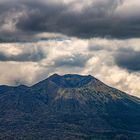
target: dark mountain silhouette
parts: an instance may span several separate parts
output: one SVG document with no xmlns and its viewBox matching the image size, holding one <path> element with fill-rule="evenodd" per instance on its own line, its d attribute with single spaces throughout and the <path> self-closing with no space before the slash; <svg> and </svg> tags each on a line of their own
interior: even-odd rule
<svg viewBox="0 0 140 140">
<path fill-rule="evenodd" d="M 62 76 L 55 74 L 48 78 L 30 87 L 25 86 L 23 85 L 15 87 L 5 86 L 0 86 L 0 139 L 3 140 L 87 140 L 140 140 L 140 100 L 137 98 L 129 95 L 116 89 L 110 87 L 106 85 L 97 79 L 89 75 L 88 76 L 74 75 L 70 74 Z"/>
</svg>

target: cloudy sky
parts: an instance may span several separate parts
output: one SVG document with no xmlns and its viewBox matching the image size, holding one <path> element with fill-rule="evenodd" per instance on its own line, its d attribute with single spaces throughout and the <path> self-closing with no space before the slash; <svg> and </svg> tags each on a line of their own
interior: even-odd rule
<svg viewBox="0 0 140 140">
<path fill-rule="evenodd" d="M 54 73 L 64 74 L 68 73 L 91 74 L 107 84 L 133 95 L 140 97 L 140 4 L 139 0 L 27 0 L 0 0 L 0 85 L 17 85 L 22 84 L 31 85 L 41 80 Z"/>
</svg>

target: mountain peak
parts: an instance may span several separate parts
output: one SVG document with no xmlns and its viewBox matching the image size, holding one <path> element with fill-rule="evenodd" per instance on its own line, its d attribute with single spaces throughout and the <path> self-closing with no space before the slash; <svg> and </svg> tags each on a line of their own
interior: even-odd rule
<svg viewBox="0 0 140 140">
<path fill-rule="evenodd" d="M 61 87 L 70 88 L 74 88 L 83 86 L 89 83 L 90 81 L 96 79 L 90 75 L 82 75 L 74 74 L 70 74 L 62 75 L 54 74 L 48 78 L 50 80 L 56 84 Z"/>
</svg>

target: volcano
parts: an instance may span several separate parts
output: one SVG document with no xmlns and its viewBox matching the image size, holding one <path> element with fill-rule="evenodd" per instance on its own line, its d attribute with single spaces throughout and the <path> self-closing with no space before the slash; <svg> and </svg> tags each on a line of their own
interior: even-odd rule
<svg viewBox="0 0 140 140">
<path fill-rule="evenodd" d="M 22 85 L 16 87 L 6 86 L 0 86 L 0 139 L 3 140 L 140 140 L 140 99 L 139 99 L 114 88 L 110 87 L 94 77 L 90 75 L 85 76 L 81 75 L 73 74 L 62 75 L 54 74 L 46 79 L 30 87 Z"/>
</svg>

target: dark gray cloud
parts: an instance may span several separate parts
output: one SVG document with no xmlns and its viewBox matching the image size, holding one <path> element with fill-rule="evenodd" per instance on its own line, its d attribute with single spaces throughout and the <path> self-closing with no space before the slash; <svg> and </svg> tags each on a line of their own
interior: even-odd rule
<svg viewBox="0 0 140 140">
<path fill-rule="evenodd" d="M 22 53 L 15 55 L 10 55 L 3 52 L 0 52 L 0 61 L 9 61 L 24 62 L 30 62 L 30 61 L 32 62 L 36 62 L 40 61 L 45 58 L 46 58 L 45 52 L 44 54 L 42 50 L 38 50 L 36 51 L 32 51 L 34 52 L 28 51 L 23 52 L 25 51 L 22 52 Z"/>
<path fill-rule="evenodd" d="M 120 3 L 120 0 L 114 1 L 110 0 L 106 0 L 109 2 L 105 3 L 101 3 L 99 2 L 89 5 L 91 6 L 85 7 L 84 7 L 82 11 L 80 13 L 76 11 L 72 11 L 71 9 L 73 8 L 71 5 L 53 4 L 42 5 L 42 3 L 31 3 L 31 2 L 27 4 L 27 16 L 22 16 L 17 23 L 17 28 L 18 28 L 25 31 L 36 32 L 40 32 L 44 31 L 49 32 L 56 32 L 61 33 L 67 35 L 80 37 L 85 38 L 97 36 L 105 36 L 122 37 L 122 36 L 127 33 L 124 33 L 118 30 L 118 29 L 122 23 L 118 25 L 115 27 L 113 27 L 112 21 L 116 22 L 115 21 L 112 16 L 111 13 Z"/>
<path fill-rule="evenodd" d="M 119 51 L 117 53 L 114 57 L 115 57 L 115 61 L 118 66 L 126 69 L 129 71 L 140 71 L 140 51 L 135 51 L 132 49 L 119 49 Z"/>
<path fill-rule="evenodd" d="M 118 0 L 94 1 L 89 2 L 92 4 L 87 5 L 82 1 L 78 3 L 81 4 L 82 9 L 78 11 L 76 6 L 78 1 L 71 2 L 73 3 L 66 4 L 61 1 L 60 2 L 42 1 L 44 0 L 39 1 L 35 0 L 35 1 L 31 0 L 27 1 L 23 0 L 21 1 L 13 0 L 13 2 L 8 2 L 8 1 L 0 3 L 0 24 L 2 29 L 3 25 L 8 23 L 7 19 L 10 18 L 15 25 L 17 31 L 13 31 L 1 29 L 1 35 L 0 38 L 1 42 L 7 39 L 2 34 L 7 34 L 5 35 L 11 34 L 7 37 L 9 41 L 22 40 L 26 35 L 31 36 L 38 33 L 45 32 L 61 33 L 66 35 L 79 37 L 82 38 L 97 37 L 95 36 L 104 37 L 127 38 L 136 37 L 140 37 L 140 17 L 135 14 L 132 16 L 133 11 L 129 11 L 127 15 L 123 14 L 125 10 L 121 12 L 123 13 L 116 12 L 118 8 L 122 6 L 123 0 Z M 11 37 L 12 32 L 14 37 Z M 11 17 L 12 14 L 16 16 Z M 121 14 L 124 16 L 122 18 Z"/>
</svg>

